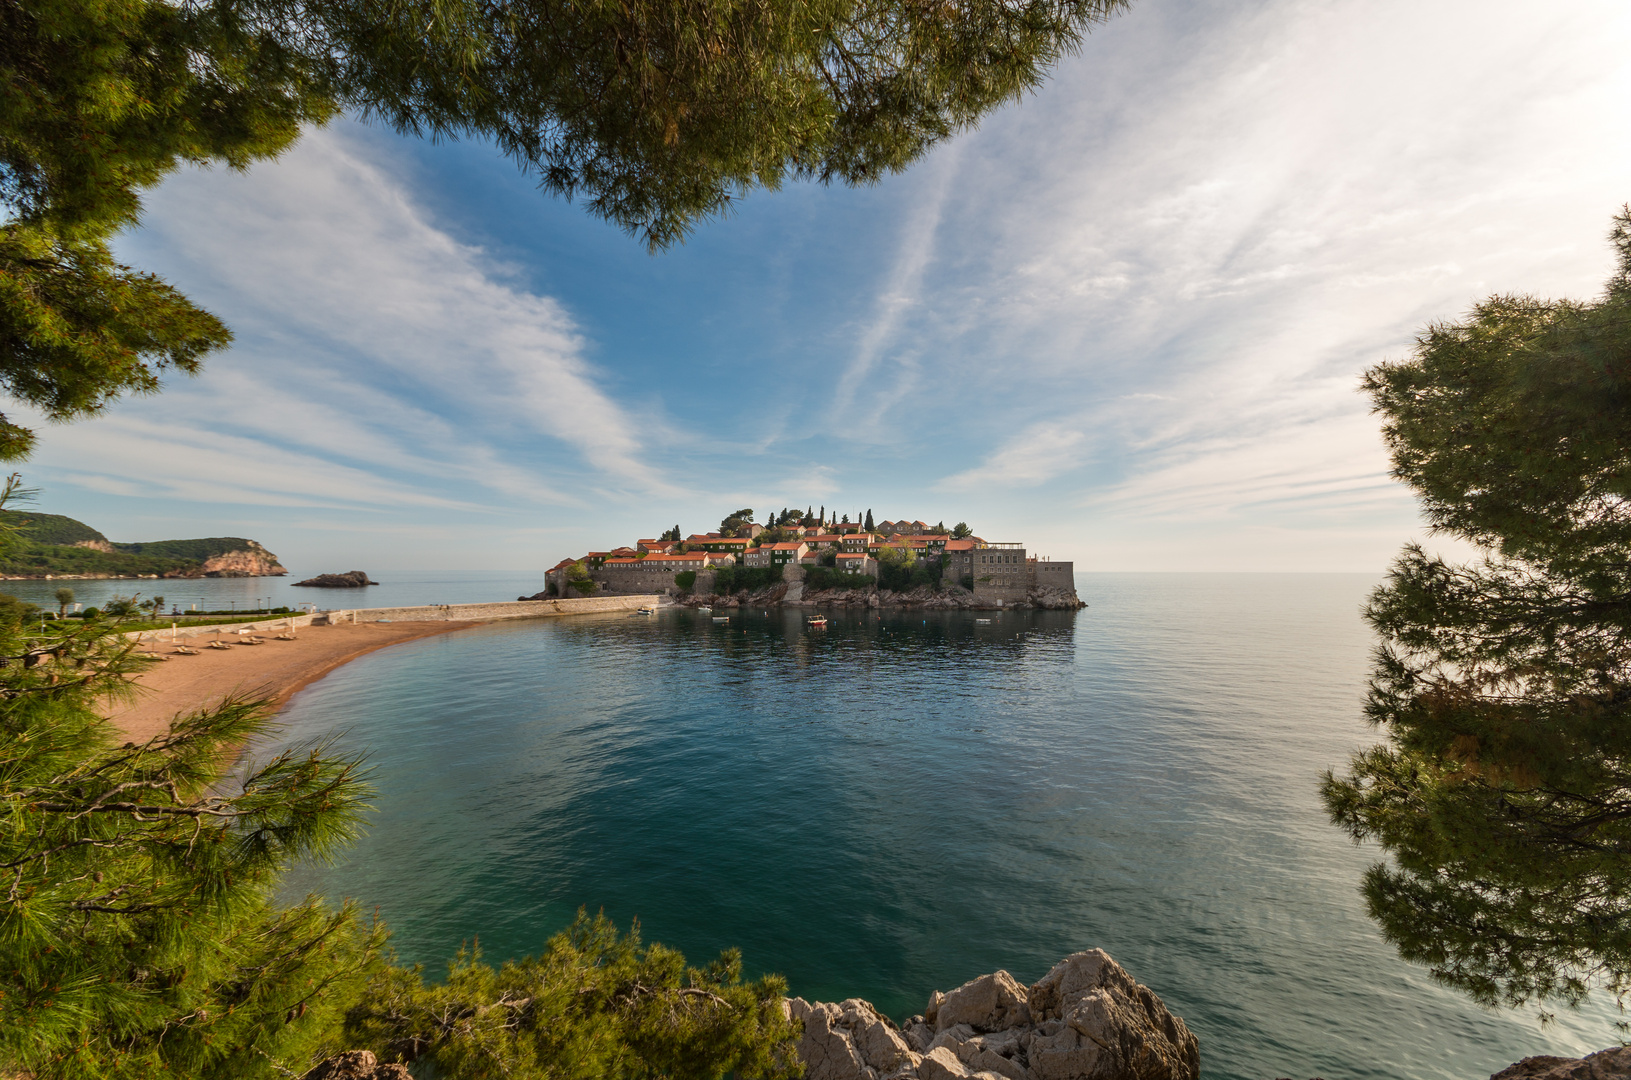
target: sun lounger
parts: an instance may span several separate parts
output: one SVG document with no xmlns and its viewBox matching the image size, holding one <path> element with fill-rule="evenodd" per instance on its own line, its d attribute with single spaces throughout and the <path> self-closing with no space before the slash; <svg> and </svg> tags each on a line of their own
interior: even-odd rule
<svg viewBox="0 0 1631 1080">
<path fill-rule="evenodd" d="M 180 645 L 177 645 L 174 650 L 174 654 L 185 655 L 197 655 L 199 650 Z"/>
<path fill-rule="evenodd" d="M 286 640 L 290 641 L 297 640 L 296 634 L 289 632 L 287 633 L 281 633 L 276 636 L 275 640 Z"/>
<path fill-rule="evenodd" d="M 231 644 L 217 640 L 208 643 L 206 647 L 214 649 L 225 650 L 232 648 Z"/>
</svg>

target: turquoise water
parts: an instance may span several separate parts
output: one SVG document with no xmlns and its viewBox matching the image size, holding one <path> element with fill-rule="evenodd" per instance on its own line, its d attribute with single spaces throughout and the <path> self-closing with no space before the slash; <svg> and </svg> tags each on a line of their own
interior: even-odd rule
<svg viewBox="0 0 1631 1080">
<path fill-rule="evenodd" d="M 701 959 L 739 945 L 751 971 L 778 970 L 807 998 L 865 997 L 898 1017 L 921 1009 L 928 993 L 1002 966 L 1031 982 L 1068 951 L 1105 947 L 1198 1032 L 1207 1077 L 1480 1078 L 1528 1053 L 1578 1053 L 1614 1042 L 1608 1010 L 1564 1016 L 1543 1032 L 1531 1015 L 1480 1011 L 1395 958 L 1364 916 L 1355 886 L 1376 853 L 1357 849 L 1326 823 L 1317 798 L 1318 773 L 1373 737 L 1358 718 L 1370 640 L 1357 612 L 1373 580 L 1359 575 L 1078 575 L 1085 612 L 991 615 L 836 615 L 828 631 L 807 631 L 798 612 L 733 613 L 727 626 L 690 612 L 495 625 L 369 654 L 297 695 L 286 714 L 291 740 L 344 728 L 346 744 L 368 749 L 381 791 L 375 825 L 345 866 L 300 870 L 293 885 L 379 905 L 404 959 L 436 965 L 475 934 L 492 960 L 533 951 L 585 904 Z"/>
</svg>

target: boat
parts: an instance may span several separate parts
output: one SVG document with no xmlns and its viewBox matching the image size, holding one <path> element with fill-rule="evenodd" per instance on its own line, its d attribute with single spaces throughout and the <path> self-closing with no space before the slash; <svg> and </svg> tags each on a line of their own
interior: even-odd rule
<svg viewBox="0 0 1631 1080">
<path fill-rule="evenodd" d="M 711 606 L 699 606 L 696 610 L 702 613 L 711 613 L 712 609 Z"/>
<path fill-rule="evenodd" d="M 646 606 L 648 607 L 642 607 L 637 610 L 636 614 L 643 615 L 655 615 L 657 610 L 653 607 Z"/>
<path fill-rule="evenodd" d="M 976 624 L 989 624 L 993 621 L 988 618 L 976 618 L 975 621 Z"/>
<path fill-rule="evenodd" d="M 807 620 L 807 625 L 811 627 L 825 629 L 828 623 L 826 616 L 817 616 Z"/>
<path fill-rule="evenodd" d="M 729 623 L 729 616 L 714 616 L 711 620 L 715 623 Z"/>
</svg>

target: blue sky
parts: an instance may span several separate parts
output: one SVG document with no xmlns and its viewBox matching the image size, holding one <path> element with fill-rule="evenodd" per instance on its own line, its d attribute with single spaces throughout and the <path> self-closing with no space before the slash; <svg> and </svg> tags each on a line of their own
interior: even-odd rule
<svg viewBox="0 0 1631 1080">
<path fill-rule="evenodd" d="M 1408 492 L 1393 483 L 1357 376 L 1367 364 L 1406 354 L 1414 332 L 1492 292 L 1595 297 L 1610 269 L 1609 218 L 1631 195 L 1631 6 L 1617 0 L 1538 5 L 1492 0 L 1266 0 L 1257 4 L 1137 0 L 1036 93 L 875 188 L 797 186 L 758 194 L 662 256 L 567 203 L 547 198 L 487 145 L 416 142 L 347 121 L 310 134 L 280 160 L 250 169 L 183 172 L 151 193 L 142 229 L 122 240 L 124 256 L 163 275 L 232 324 L 236 346 L 155 397 L 123 401 L 95 420 L 48 428 L 24 475 L 43 490 L 38 509 L 77 515 L 121 541 L 232 533 L 261 539 L 295 569 L 528 569 L 678 524 L 688 532 L 712 528 L 727 510 L 801 505 L 971 523 L 982 535 L 1100 570 L 1379 570 L 1421 526 Z"/>
</svg>

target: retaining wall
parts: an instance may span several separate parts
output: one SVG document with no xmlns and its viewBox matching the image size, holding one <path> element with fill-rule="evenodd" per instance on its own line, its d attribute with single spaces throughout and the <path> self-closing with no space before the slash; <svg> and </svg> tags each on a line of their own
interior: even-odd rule
<svg viewBox="0 0 1631 1080">
<path fill-rule="evenodd" d="M 658 594 L 550 600 L 340 610 L 205 626 L 179 624 L 173 633 L 169 628 L 127 634 L 150 641 L 180 639 L 233 633 L 240 630 L 274 633 L 290 628 L 382 621 L 485 621 L 551 617 L 635 610 L 647 606 L 654 607 L 667 601 Z"/>
</svg>

